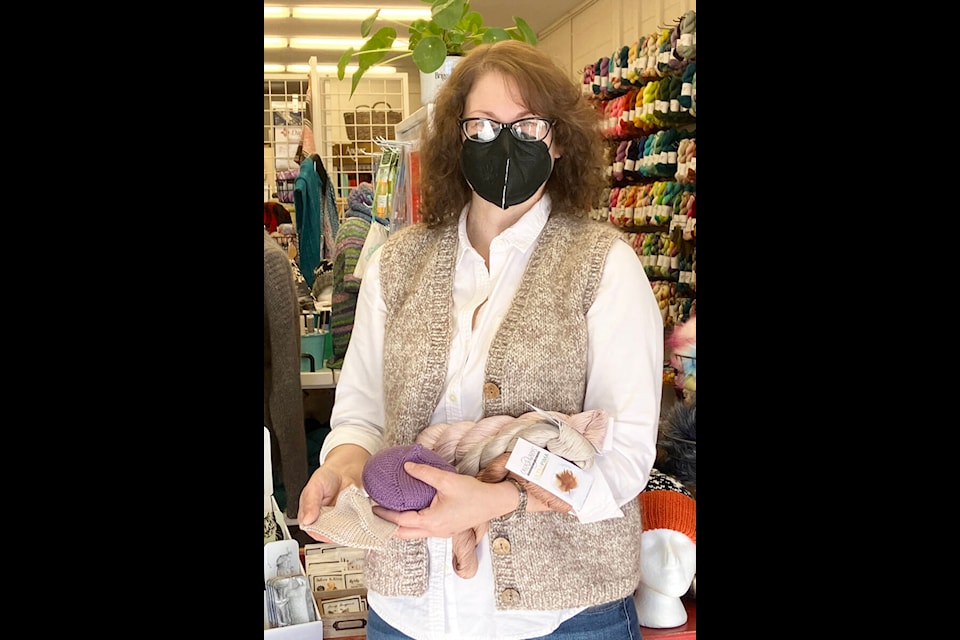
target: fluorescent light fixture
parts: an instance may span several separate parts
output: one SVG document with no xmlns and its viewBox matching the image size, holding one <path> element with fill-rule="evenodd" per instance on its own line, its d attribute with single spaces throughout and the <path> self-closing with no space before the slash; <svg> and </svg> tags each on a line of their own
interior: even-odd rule
<svg viewBox="0 0 960 640">
<path fill-rule="evenodd" d="M 372 75 L 384 75 L 393 74 L 397 72 L 395 67 L 387 65 L 379 65 L 371 67 L 366 71 L 365 76 Z M 310 73 L 310 64 L 292 64 L 286 66 L 286 71 L 290 73 Z M 316 67 L 317 72 L 321 74 L 337 74 L 337 65 L 324 65 L 318 64 Z M 347 65 L 345 72 L 346 76 L 352 75 L 357 69 L 357 65 Z"/>
<path fill-rule="evenodd" d="M 290 47 L 296 49 L 331 50 L 343 51 L 350 47 L 358 49 L 367 41 L 361 38 L 321 38 L 291 37 L 289 43 Z M 392 48 L 399 50 L 407 50 L 409 40 L 399 38 L 394 40 Z"/>
<path fill-rule="evenodd" d="M 284 65 L 280 64 L 272 64 L 264 63 L 264 73 L 284 73 L 285 69 Z"/>
<path fill-rule="evenodd" d="M 264 48 L 267 49 L 280 48 L 284 48 L 288 46 L 288 38 L 282 37 L 264 36 Z"/>
<path fill-rule="evenodd" d="M 377 7 L 315 6 L 301 6 L 292 8 L 292 17 L 303 19 L 350 20 L 364 20 L 376 11 Z M 413 6 L 384 8 L 380 10 L 379 17 L 388 20 L 398 20 L 409 22 L 419 18 L 429 20 L 431 16 L 431 9 Z"/>
<path fill-rule="evenodd" d="M 264 5 L 264 19 L 275 18 L 286 18 L 290 17 L 290 8 L 282 6 L 268 6 Z"/>
<path fill-rule="evenodd" d="M 398 71 L 395 67 L 387 65 L 383 65 L 381 66 L 372 66 L 366 71 L 364 77 L 368 74 L 377 75 L 385 75 L 394 74 Z M 317 69 L 318 73 L 324 73 L 337 74 L 337 65 L 317 65 Z M 345 74 L 353 74 L 357 69 L 357 65 L 348 65 L 345 69 Z"/>
</svg>

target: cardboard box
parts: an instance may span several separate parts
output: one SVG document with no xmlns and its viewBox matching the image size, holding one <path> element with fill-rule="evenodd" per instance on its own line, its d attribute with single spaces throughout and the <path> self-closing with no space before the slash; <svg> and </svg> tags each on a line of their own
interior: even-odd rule
<svg viewBox="0 0 960 640">
<path fill-rule="evenodd" d="M 311 581 L 321 614 L 324 628 L 324 638 L 340 638 L 354 640 L 363 640 L 366 636 L 367 613 L 366 588 L 363 573 L 365 554 L 364 550 L 330 543 L 316 543 L 304 545 L 304 564 L 307 576 Z"/>
<path fill-rule="evenodd" d="M 353 640 L 366 638 L 366 628 L 368 614 L 366 608 L 366 588 L 354 588 L 350 589 L 340 589 L 329 591 L 315 591 L 314 595 L 318 602 L 322 617 L 323 633 L 323 638 L 339 638 Z M 364 610 L 338 613 L 333 612 L 353 608 L 355 603 L 361 603 Z M 331 613 L 322 614 L 325 609 Z"/>
<path fill-rule="evenodd" d="M 327 637 L 323 632 L 324 623 L 315 596 L 311 593 L 311 598 L 316 614 L 316 621 L 276 628 L 270 628 L 268 618 L 267 592 L 265 587 L 264 594 L 264 640 L 316 640 L 320 638 Z M 269 430 L 264 426 L 264 495 L 265 537 L 266 541 L 266 528 L 267 514 L 272 513 L 278 528 L 278 540 L 274 542 L 265 542 L 265 556 L 267 545 L 292 539 L 286 520 L 273 495 L 273 477 Z M 306 575 L 303 564 L 297 557 L 300 574 Z"/>
</svg>

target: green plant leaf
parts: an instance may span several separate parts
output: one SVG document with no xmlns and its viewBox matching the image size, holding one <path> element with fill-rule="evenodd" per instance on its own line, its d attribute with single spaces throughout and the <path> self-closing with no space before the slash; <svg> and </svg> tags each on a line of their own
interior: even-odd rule
<svg viewBox="0 0 960 640">
<path fill-rule="evenodd" d="M 359 69 L 352 75 L 352 82 L 350 96 L 352 98 L 362 77 L 363 73 L 363 70 Z"/>
<path fill-rule="evenodd" d="M 416 66 L 422 73 L 432 73 L 441 67 L 447 55 L 458 55 L 480 43 L 490 43 L 513 38 L 536 45 L 537 39 L 536 34 L 522 18 L 512 16 L 516 26 L 505 28 L 484 26 L 481 13 L 470 10 L 470 0 L 420 0 L 431 5 L 431 20 L 417 19 L 408 24 L 409 42 L 407 50 L 398 57 L 412 56 Z M 361 34 L 366 40 L 358 50 L 350 46 L 340 57 L 337 67 L 339 80 L 343 80 L 348 63 L 354 57 L 358 58 L 357 68 L 352 77 L 351 97 L 356 90 L 363 75 L 370 67 L 381 62 L 388 53 L 397 53 L 393 47 L 396 37 L 396 28 L 384 27 L 370 35 L 382 9 L 377 9 L 361 23 Z"/>
<path fill-rule="evenodd" d="M 463 53 L 464 46 L 467 36 L 460 32 L 448 32 L 445 41 L 449 53 L 459 54 Z"/>
<path fill-rule="evenodd" d="M 447 54 L 447 48 L 442 38 L 434 36 L 427 36 L 420 40 L 413 52 L 413 61 L 421 72 L 426 73 L 432 73 L 441 67 Z"/>
<path fill-rule="evenodd" d="M 361 22 L 361 37 L 367 37 L 371 31 L 374 23 L 379 15 L 380 9 L 376 9 L 373 14 L 372 14 Z"/>
<path fill-rule="evenodd" d="M 408 48 L 412 51 L 423 36 L 425 30 L 428 28 L 429 22 L 421 18 L 413 21 L 409 26 L 408 31 Z"/>
<path fill-rule="evenodd" d="M 384 27 L 380 29 L 361 46 L 360 52 L 368 51 L 376 49 L 384 49 L 388 50 L 392 48 L 393 43 L 397 35 L 396 29 L 392 27 Z"/>
<path fill-rule="evenodd" d="M 391 27 L 383 27 L 365 42 L 357 52 L 358 62 L 358 71 L 363 72 L 384 58 L 386 54 L 392 50 L 392 45 L 396 37 L 396 30 Z"/>
<path fill-rule="evenodd" d="M 345 74 L 345 69 L 351 57 L 356 56 L 358 68 L 352 76 L 352 82 L 351 97 L 364 73 L 371 67 L 383 59 L 387 53 L 393 52 L 392 45 L 396 37 L 396 30 L 391 27 L 384 27 L 379 30 L 363 44 L 359 50 L 350 47 L 343 53 L 338 61 L 338 79 L 342 80 Z"/>
<path fill-rule="evenodd" d="M 483 18 L 477 11 L 470 11 L 465 14 L 457 24 L 457 28 L 471 34 L 479 32 L 483 23 Z"/>
<path fill-rule="evenodd" d="M 358 55 L 358 71 L 365 71 L 379 62 L 384 58 L 388 50 L 377 50 L 365 52 L 361 50 Z"/>
<path fill-rule="evenodd" d="M 431 9 L 432 21 L 443 29 L 452 29 L 462 17 L 464 13 L 464 0 L 438 0 L 433 3 Z"/>
<path fill-rule="evenodd" d="M 537 45 L 537 37 L 535 33 L 525 20 L 517 16 L 513 16 L 513 19 L 520 34 L 522 34 L 522 40 L 533 45 Z"/>
<path fill-rule="evenodd" d="M 488 28 L 483 34 L 482 41 L 484 43 L 489 43 L 511 39 L 510 34 L 505 29 L 497 27 Z"/>
<path fill-rule="evenodd" d="M 431 22 L 426 25 L 423 33 L 425 37 L 430 35 L 440 37 L 442 38 L 448 30 L 442 28 L 435 23 Z"/>
<path fill-rule="evenodd" d="M 337 72 L 338 80 L 343 80 L 345 73 L 345 69 L 350 59 L 353 55 L 355 51 L 353 47 L 350 47 L 342 54 L 338 61 Z"/>
<path fill-rule="evenodd" d="M 352 80 L 352 85 L 350 95 L 351 99 L 361 79 L 368 68 L 359 68 L 358 64 L 358 70 L 353 73 Z M 382 62 L 389 64 L 406 57 L 412 57 L 412 51 L 404 51 Z M 392 53 L 397 50 L 391 50 L 390 52 L 384 51 L 383 54 Z M 343 76 L 338 78 L 342 80 Z"/>
</svg>

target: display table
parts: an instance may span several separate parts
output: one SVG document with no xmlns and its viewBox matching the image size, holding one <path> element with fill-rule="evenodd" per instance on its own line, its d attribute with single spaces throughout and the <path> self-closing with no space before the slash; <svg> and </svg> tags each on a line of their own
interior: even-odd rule
<svg viewBox="0 0 960 640">
<path fill-rule="evenodd" d="M 688 617 L 685 624 L 677 627 L 662 629 L 658 629 L 641 626 L 641 633 L 644 640 L 651 638 L 668 638 L 671 640 L 696 640 L 696 601 L 694 598 L 684 597 L 683 601 Z"/>
<path fill-rule="evenodd" d="M 313 372 L 300 372 L 302 389 L 312 389 L 335 388 L 339 375 L 340 371 L 327 368 L 322 370 Z"/>
</svg>

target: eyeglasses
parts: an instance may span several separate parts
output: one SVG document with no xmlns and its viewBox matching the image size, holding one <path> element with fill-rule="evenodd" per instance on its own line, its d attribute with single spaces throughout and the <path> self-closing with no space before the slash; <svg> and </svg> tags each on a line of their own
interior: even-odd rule
<svg viewBox="0 0 960 640">
<path fill-rule="evenodd" d="M 531 142 L 543 140 L 549 132 L 553 123 L 549 120 L 538 117 L 528 117 L 509 123 L 504 123 L 486 118 L 468 118 L 460 120 L 460 126 L 465 136 L 471 140 L 481 142 L 490 142 L 498 136 L 503 127 L 507 127 L 514 137 L 520 141 Z"/>
</svg>

